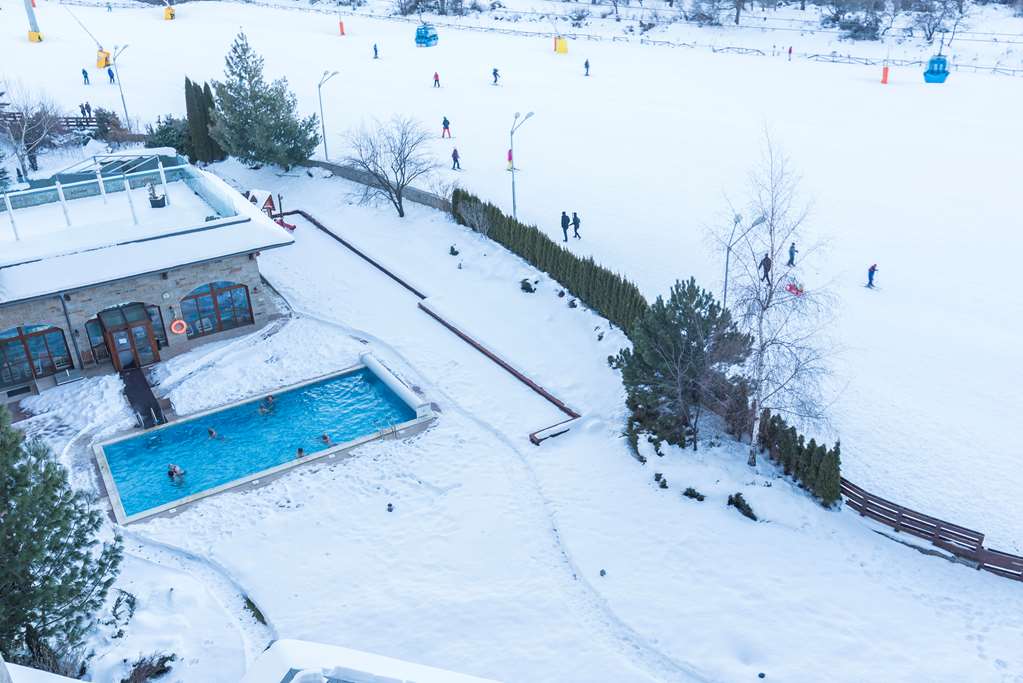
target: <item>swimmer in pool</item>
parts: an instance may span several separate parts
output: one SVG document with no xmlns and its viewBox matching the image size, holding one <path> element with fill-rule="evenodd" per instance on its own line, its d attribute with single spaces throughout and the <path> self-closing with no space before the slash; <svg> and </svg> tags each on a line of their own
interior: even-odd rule
<svg viewBox="0 0 1023 683">
<path fill-rule="evenodd" d="M 184 471 L 177 465 L 172 463 L 168 465 L 167 475 L 172 481 L 179 479 L 184 476 Z"/>
<path fill-rule="evenodd" d="M 221 438 L 216 431 L 216 430 L 211 427 L 207 429 L 209 439 L 219 439 Z"/>
<path fill-rule="evenodd" d="M 330 438 L 327 434 L 323 434 L 321 437 L 321 441 L 322 441 L 324 445 L 329 446 L 333 445 Z"/>
<path fill-rule="evenodd" d="M 259 412 L 262 416 L 270 413 L 274 410 L 275 406 L 273 394 L 266 396 L 261 403 L 259 407 Z"/>
</svg>

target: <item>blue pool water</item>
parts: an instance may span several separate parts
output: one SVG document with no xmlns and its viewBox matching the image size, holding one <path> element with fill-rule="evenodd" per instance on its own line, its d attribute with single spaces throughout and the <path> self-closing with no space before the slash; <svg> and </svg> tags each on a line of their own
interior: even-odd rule
<svg viewBox="0 0 1023 683">
<path fill-rule="evenodd" d="M 309 455 L 327 448 L 320 437 L 326 433 L 334 444 L 340 444 L 415 418 L 415 412 L 369 370 L 364 369 L 274 395 L 274 407 L 263 415 L 259 410 L 262 400 L 258 398 L 240 405 L 105 446 L 104 452 L 126 514 L 130 516 L 186 497 L 295 459 L 298 447 Z M 185 470 L 185 476 L 172 481 L 166 473 L 171 462 Z M 218 438 L 210 439 L 207 428 L 215 429 Z"/>
</svg>

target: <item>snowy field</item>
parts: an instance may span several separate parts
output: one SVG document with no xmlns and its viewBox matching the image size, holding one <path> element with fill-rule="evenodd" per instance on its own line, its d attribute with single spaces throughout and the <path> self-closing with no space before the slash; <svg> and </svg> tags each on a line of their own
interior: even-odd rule
<svg viewBox="0 0 1023 683">
<path fill-rule="evenodd" d="M 419 206 L 402 222 L 386 208 L 353 207 L 348 183 L 224 164 L 212 169 L 237 187 L 260 187 L 283 193 L 286 207 L 303 207 L 406 277 L 556 395 L 586 413 L 579 430 L 534 449 L 525 434 L 560 419 L 558 412 L 416 310 L 414 298 L 300 220 L 294 246 L 263 255 L 260 268 L 301 315 L 272 333 L 211 345 L 163 365 L 160 389 L 183 415 L 346 366 L 367 346 L 441 407 L 438 425 L 409 441 L 375 443 L 347 463 L 306 467 L 263 488 L 216 497 L 174 517 L 132 527 L 147 541 L 178 545 L 245 588 L 271 622 L 262 632 L 222 593 L 170 573 L 161 580 L 181 587 L 178 681 L 229 681 L 270 634 L 323 641 L 507 681 L 741 681 L 758 679 L 790 681 L 1023 681 L 1023 598 L 1016 583 L 927 556 L 882 537 L 850 511 L 826 513 L 775 476 L 769 464 L 751 472 L 735 445 L 711 446 L 638 465 L 620 438 L 624 410 L 621 383 L 605 362 L 625 339 L 588 311 L 567 309 L 549 282 L 506 253 Z M 448 31 L 430 51 L 414 49 L 409 24 L 351 19 L 341 40 L 331 17 L 213 3 L 182 5 L 176 22 L 160 22 L 158 10 L 73 10 L 105 44 L 131 43 L 120 64 L 130 111 L 142 120 L 182 111 L 181 82 L 220 76 L 223 54 L 241 23 L 273 76 L 287 74 L 304 110 L 317 109 L 315 84 L 324 68 L 341 72 L 323 91 L 331 156 L 342 154 L 341 132 L 371 118 L 408 113 L 436 126 L 447 115 L 456 139 L 433 144 L 441 160 L 457 145 L 466 171 L 443 176 L 510 208 L 504 160 L 512 112 L 537 112 L 516 137 L 519 215 L 556 235 L 560 210 L 580 211 L 584 240 L 569 245 L 634 278 L 651 298 L 691 274 L 709 288 L 720 282 L 720 256 L 709 248 L 708 227 L 729 218 L 726 197 L 741 206 L 747 169 L 757 161 L 765 128 L 799 167 L 813 205 L 813 233 L 828 246 L 801 276 L 809 287 L 832 282 L 839 300 L 834 334 L 846 348 L 836 362 L 832 431 L 842 438 L 846 476 L 879 494 L 985 532 L 994 547 L 1021 552 L 1019 449 L 1008 430 L 1023 407 L 1017 351 L 1023 305 L 1012 277 L 1023 239 L 1013 191 L 1023 131 L 1018 125 L 1023 79 L 954 75 L 944 87 L 925 87 L 919 74 L 898 71 L 885 89 L 874 70 L 618 44 L 571 44 L 568 57 L 553 55 L 548 41 Z M 13 0 L 5 0 L 0 36 L 12 53 L 0 74 L 43 86 L 66 105 L 119 106 L 115 86 L 81 86 L 77 71 L 92 59 L 94 46 L 61 7 L 39 2 L 46 44 L 25 44 Z M 85 444 L 126 426 L 127 413 L 108 377 L 44 393 L 29 408 L 58 411 L 31 419 L 29 428 L 51 440 L 84 485 L 92 475 Z M 167 608 L 140 551 L 123 578 L 151 596 L 141 622 L 103 661 L 110 667 L 130 648 L 153 649 Z M 764 521 L 755 525 L 723 505 L 741 490 Z M 212 591 L 233 631 L 205 613 L 201 590 Z M 878 292 L 863 289 L 866 265 L 880 266 Z M 540 276 L 537 295 L 519 293 L 517 281 Z M 689 484 L 708 495 L 703 504 L 679 496 Z M 656 489 L 652 472 L 664 472 L 672 488 Z M 504 74 L 500 88 L 488 84 L 494 65 Z M 593 77 L 581 77 L 584 57 L 593 64 Z M 429 88 L 435 69 L 445 87 Z"/>
<path fill-rule="evenodd" d="M 1014 282 L 1015 263 L 1023 245 L 1013 179 L 1023 139 L 1017 116 L 1023 99 L 1023 80 L 1009 77 L 956 74 L 943 86 L 925 86 L 919 73 L 894 69 L 890 86 L 881 87 L 875 68 L 795 62 L 625 44 L 571 43 L 569 56 L 554 55 L 547 40 L 447 31 L 436 48 L 416 49 L 409 24 L 350 18 L 342 40 L 331 16 L 217 3 L 185 4 L 174 22 L 161 21 L 159 11 L 73 9 L 103 44 L 130 43 L 120 66 L 130 113 L 144 121 L 183 111 L 182 78 L 209 79 L 222 74 L 222 58 L 240 24 L 266 59 L 268 75 L 287 75 L 303 109 L 316 111 L 316 82 L 325 68 L 341 72 L 323 90 L 331 156 L 343 154 L 342 132 L 373 118 L 407 113 L 437 128 L 443 115 L 451 120 L 454 139 L 433 144 L 442 163 L 457 145 L 465 171 L 444 176 L 510 209 L 509 180 L 504 163 L 513 112 L 537 112 L 516 137 L 520 216 L 557 235 L 560 210 L 580 211 L 585 239 L 570 246 L 632 276 L 650 298 L 665 291 L 675 279 L 694 275 L 705 287 L 719 287 L 722 258 L 709 247 L 708 228 L 730 219 L 726 198 L 742 209 L 747 172 L 758 160 L 766 129 L 802 173 L 805 196 L 813 202 L 812 230 L 828 247 L 800 276 L 810 286 L 832 282 L 838 296 L 834 335 L 843 347 L 832 387 L 832 436 L 842 438 L 846 475 L 871 491 L 986 533 L 994 547 L 1023 552 L 1023 525 L 1017 515 L 1021 450 L 1007 430 L 1023 409 L 1016 348 L 1023 305 Z M 118 89 L 99 80 L 83 87 L 77 71 L 94 57 L 94 45 L 62 7 L 43 3 L 39 11 L 48 42 L 30 46 L 17 22 L 2 22 L 11 56 L 0 73 L 45 88 L 71 109 L 81 100 L 119 110 Z M 863 289 L 866 267 L 878 262 L 880 291 Z M 495 65 L 504 74 L 501 87 L 490 86 L 489 71 Z M 21 11 L 12 0 L 3 0 L 7 17 Z M 593 76 L 582 78 L 582 59 L 590 59 Z M 440 72 L 443 88 L 430 88 L 433 71 Z M 372 60 L 372 43 L 380 46 L 381 60 Z"/>
</svg>

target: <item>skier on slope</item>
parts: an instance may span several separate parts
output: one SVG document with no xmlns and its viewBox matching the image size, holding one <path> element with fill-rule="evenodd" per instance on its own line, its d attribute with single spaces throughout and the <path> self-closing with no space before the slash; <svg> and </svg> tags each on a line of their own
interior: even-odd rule
<svg viewBox="0 0 1023 683">
<path fill-rule="evenodd" d="M 84 85 L 88 85 L 90 84 L 88 71 L 84 68 L 81 71 L 83 79 L 83 83 Z"/>
<path fill-rule="evenodd" d="M 564 210 L 561 215 L 561 227 L 563 231 L 564 237 L 564 242 L 568 242 L 568 231 L 570 224 L 570 220 L 566 212 Z"/>
<path fill-rule="evenodd" d="M 374 59 L 378 59 L 378 48 L 377 44 L 374 43 L 373 48 L 373 57 Z"/>
<path fill-rule="evenodd" d="M 107 73 L 109 80 L 110 85 L 115 83 L 115 76 L 112 67 L 108 67 L 107 69 Z"/>
<path fill-rule="evenodd" d="M 759 264 L 759 269 L 763 271 L 762 278 L 766 282 L 770 283 L 770 273 L 772 266 L 772 261 L 768 254 L 765 253 L 765 255 Z"/>
<path fill-rule="evenodd" d="M 870 266 L 868 270 L 868 281 L 866 286 L 869 288 L 874 288 L 874 279 L 875 275 L 878 270 L 877 264 L 875 263 Z"/>
<path fill-rule="evenodd" d="M 787 263 L 787 267 L 795 267 L 795 255 L 799 252 L 796 248 L 795 242 L 792 242 L 789 248 L 789 259 Z"/>
<path fill-rule="evenodd" d="M 457 148 L 454 148 L 451 156 L 453 163 L 452 170 L 461 170 L 460 163 L 460 156 Z"/>
<path fill-rule="evenodd" d="M 573 212 L 572 217 L 571 223 L 573 228 L 573 237 L 576 238 L 581 239 L 581 235 L 579 233 L 579 229 L 581 222 L 576 212 Z"/>
<path fill-rule="evenodd" d="M 436 88 L 440 88 L 440 80 L 439 73 L 435 71 L 434 75 L 433 76 L 433 87 Z"/>
<path fill-rule="evenodd" d="M 450 126 L 450 122 L 446 116 L 442 120 L 442 138 L 446 137 L 451 138 Z"/>
<path fill-rule="evenodd" d="M 584 75 L 588 77 L 590 74 L 589 75 L 590 68 L 590 64 L 588 59 L 586 59 L 584 63 L 584 67 L 585 73 Z"/>
<path fill-rule="evenodd" d="M 495 67 L 492 72 L 493 78 L 493 84 L 497 86 L 499 78 L 499 73 L 497 68 Z"/>
</svg>

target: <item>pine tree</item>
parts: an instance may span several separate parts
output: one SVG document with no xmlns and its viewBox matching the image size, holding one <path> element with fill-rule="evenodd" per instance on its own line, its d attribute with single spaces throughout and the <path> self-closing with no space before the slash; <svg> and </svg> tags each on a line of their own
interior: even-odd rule
<svg viewBox="0 0 1023 683">
<path fill-rule="evenodd" d="M 85 493 L 71 489 L 65 470 L 40 441 L 25 443 L 22 434 L 11 426 L 9 413 L 0 406 L 0 577 L 0 654 L 12 661 L 31 661 L 42 647 L 58 651 L 67 651 L 80 646 L 95 621 L 95 616 L 118 572 L 122 554 L 120 536 L 108 543 L 100 543 L 99 537 L 103 516 Z"/>
<path fill-rule="evenodd" d="M 203 100 L 206 124 L 205 128 L 206 138 L 209 154 L 209 161 L 213 162 L 225 160 L 226 156 L 225 152 L 217 142 L 209 133 L 209 128 L 212 123 L 215 110 L 215 103 L 213 93 L 209 82 L 203 84 Z"/>
<path fill-rule="evenodd" d="M 297 100 L 288 88 L 287 80 L 283 78 L 266 84 L 263 73 L 263 59 L 252 50 L 245 35 L 242 31 L 236 38 L 226 59 L 225 82 L 214 82 L 217 108 L 211 132 L 213 139 L 220 144 L 224 151 L 246 163 L 268 163 L 286 167 L 309 158 L 320 140 L 318 132 L 319 120 L 314 114 L 301 120 L 296 114 Z"/>
<path fill-rule="evenodd" d="M 204 148 L 205 140 L 200 125 L 198 109 L 193 84 L 190 79 L 186 76 L 184 85 L 185 93 L 186 115 L 192 146 L 190 157 L 191 163 L 197 163 L 205 161 L 204 154 Z"/>
</svg>

